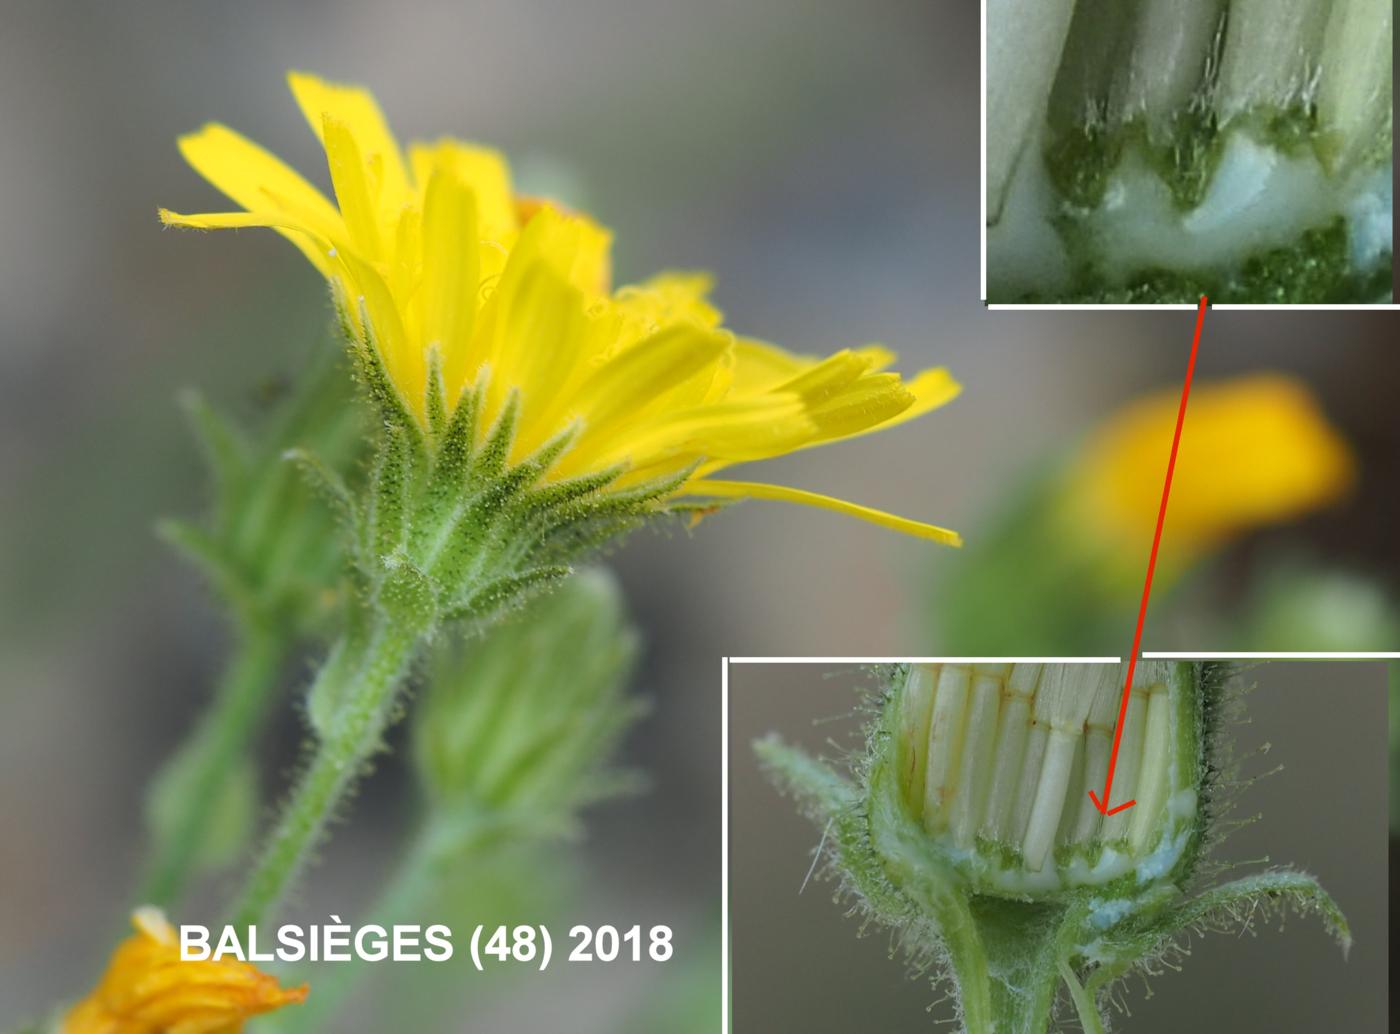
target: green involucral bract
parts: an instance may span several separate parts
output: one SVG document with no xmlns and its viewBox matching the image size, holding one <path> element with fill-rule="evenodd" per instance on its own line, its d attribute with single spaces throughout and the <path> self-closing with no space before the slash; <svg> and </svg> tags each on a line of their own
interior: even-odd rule
<svg viewBox="0 0 1400 1034">
<path fill-rule="evenodd" d="M 1135 968 L 1147 969 L 1171 954 L 1184 932 L 1250 925 L 1253 908 L 1263 915 L 1282 908 L 1320 915 L 1344 949 L 1351 943 L 1344 916 L 1310 876 L 1283 868 L 1204 889 L 1198 887 L 1201 856 L 1219 834 L 1218 793 L 1229 751 L 1220 729 L 1230 673 L 1216 664 L 1141 662 L 1136 666 L 1109 806 L 1133 800 L 1136 805 L 1105 817 L 1088 797 L 1106 781 L 1126 671 L 1118 665 L 960 664 L 899 666 L 882 673 L 876 715 L 868 731 L 866 750 L 849 777 L 770 736 L 755 747 L 774 779 L 797 796 L 807 813 L 827 831 L 829 869 L 872 917 L 896 929 L 916 968 L 952 982 L 968 1034 L 1045 1034 L 1053 1021 L 1060 988 L 1087 1032 L 1103 1031 L 1109 986 Z"/>
</svg>

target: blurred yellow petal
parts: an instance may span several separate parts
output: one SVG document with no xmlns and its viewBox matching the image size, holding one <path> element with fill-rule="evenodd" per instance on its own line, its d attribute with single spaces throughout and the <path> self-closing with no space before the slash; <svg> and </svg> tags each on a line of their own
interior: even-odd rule
<svg viewBox="0 0 1400 1034">
<path fill-rule="evenodd" d="M 163 225 L 205 230 L 251 228 L 271 228 L 276 230 L 298 247 L 324 277 L 331 278 L 336 275 L 335 244 L 316 234 L 303 225 L 281 212 L 204 213 L 182 214 L 159 208 L 158 215 Z"/>
<path fill-rule="evenodd" d="M 1339 500 L 1355 481 L 1355 462 L 1350 449 L 1304 383 L 1283 374 L 1265 373 L 1197 387 L 1191 392 L 1162 540 L 1163 556 L 1181 563 L 1251 529 L 1290 520 Z M 1153 534 L 1180 398 L 1175 388 L 1135 401 L 1096 429 L 1068 470 L 1061 492 L 1072 518 L 1091 534 L 1144 549 Z"/>
<path fill-rule="evenodd" d="M 913 401 L 881 420 L 870 421 L 865 427 L 837 435 L 829 440 L 845 440 L 878 431 L 884 431 L 908 422 L 944 405 L 956 398 L 961 393 L 962 387 L 945 368 L 936 368 L 920 372 L 910 380 L 902 383 L 902 389 Z"/>
<path fill-rule="evenodd" d="M 737 400 L 665 414 L 604 442 L 591 453 L 581 449 L 579 454 L 566 457 L 565 464 L 605 467 L 624 460 L 636 465 L 651 465 L 679 454 L 709 457 L 727 463 L 755 461 L 787 453 L 811 437 L 815 430 L 800 400 L 794 396 L 771 396 L 758 399 Z"/>
<path fill-rule="evenodd" d="M 328 240 L 343 235 L 343 223 L 336 209 L 321 192 L 275 156 L 227 127 L 211 123 L 196 132 L 179 137 L 177 144 L 186 161 L 209 182 L 236 203 L 252 211 L 279 212 L 289 223 L 306 228 Z M 312 262 L 325 276 L 328 267 L 324 256 L 307 247 L 305 239 L 278 227 Z"/>
<path fill-rule="evenodd" d="M 421 234 L 423 330 L 426 343 L 439 345 L 444 356 L 455 357 L 464 354 L 473 334 L 480 282 L 476 195 L 448 169 L 439 168 L 431 177 L 427 186 Z M 452 379 L 460 387 L 461 377 L 454 369 Z"/>
<path fill-rule="evenodd" d="M 487 360 L 492 374 L 488 389 L 488 414 L 497 412 L 511 389 L 520 392 L 522 411 L 514 455 L 518 456 L 531 451 L 559 431 L 544 418 L 552 400 L 561 397 L 565 385 L 572 383 L 586 321 L 584 298 L 580 290 L 543 261 L 537 261 L 513 275 L 504 277 L 496 298 L 497 304 L 492 325 L 492 342 Z"/>
<path fill-rule="evenodd" d="M 740 337 L 736 343 L 737 370 L 733 390 L 736 395 L 749 396 L 771 390 L 808 372 L 818 361 L 810 357 L 799 356 L 772 345 L 752 339 Z"/>
<path fill-rule="evenodd" d="M 853 517 L 902 533 L 956 547 L 962 545 L 961 536 L 952 530 L 903 518 L 846 501 L 803 490 L 768 484 L 702 479 L 688 482 L 684 495 L 699 498 L 758 499 L 789 502 L 826 510 Z"/>
<path fill-rule="evenodd" d="M 331 178 L 338 204 L 348 230 L 350 239 L 367 257 L 376 258 L 382 257 L 378 215 L 360 150 L 347 125 L 327 115 L 324 128 L 325 147 Z"/>
<path fill-rule="evenodd" d="M 731 343 L 726 334 L 682 324 L 661 330 L 616 357 L 602 367 L 587 381 L 573 401 L 572 408 L 588 425 L 600 428 L 610 421 L 633 415 L 641 407 L 659 408 L 660 397 L 672 389 L 713 369 Z"/>
<path fill-rule="evenodd" d="M 59 1034 L 239 1034 L 248 1018 L 305 1000 L 309 987 L 281 988 L 276 978 L 239 961 L 181 961 L 176 932 L 157 909 L 139 909 L 132 918 L 136 933 L 122 942 L 113 953 L 105 973 L 91 993 L 71 1009 L 62 1021 Z"/>
<path fill-rule="evenodd" d="M 847 349 L 820 361 L 773 390 L 797 393 L 811 403 L 817 404 L 827 401 L 840 393 L 864 374 L 869 366 L 868 360 Z"/>
<path fill-rule="evenodd" d="M 435 170 L 448 169 L 473 196 L 477 207 L 480 235 L 490 241 L 512 242 L 519 227 L 510 181 L 510 172 L 504 157 L 494 149 L 469 145 L 448 138 L 431 145 L 415 144 L 410 146 L 410 161 L 419 191 L 426 189 Z"/>
<path fill-rule="evenodd" d="M 710 329 L 720 324 L 723 315 L 708 300 L 713 278 L 703 273 L 669 271 L 659 274 L 641 283 L 619 288 L 614 298 L 619 314 L 642 334 L 649 333 L 666 324 L 677 322 L 690 322 Z"/>
<path fill-rule="evenodd" d="M 411 411 L 421 418 L 426 410 L 426 353 L 423 347 L 409 340 L 391 290 L 377 270 L 349 251 L 338 254 L 352 305 L 357 310 L 362 307 L 370 322 L 369 331 L 387 372 Z M 354 315 L 358 321 L 360 313 L 356 311 Z"/>
<path fill-rule="evenodd" d="M 288 84 L 310 127 L 324 146 L 326 118 L 345 126 L 356 142 L 357 149 L 379 178 L 375 195 L 380 196 L 395 209 L 410 197 L 408 181 L 400 150 L 377 102 L 369 91 L 357 86 L 331 83 L 304 72 L 291 72 L 288 76 Z"/>
<path fill-rule="evenodd" d="M 517 201 L 517 211 L 522 225 L 528 226 L 542 219 L 554 236 L 547 249 L 569 282 L 589 294 L 606 294 L 611 288 L 611 232 L 578 213 L 564 210 L 550 200 L 528 198 Z"/>
</svg>

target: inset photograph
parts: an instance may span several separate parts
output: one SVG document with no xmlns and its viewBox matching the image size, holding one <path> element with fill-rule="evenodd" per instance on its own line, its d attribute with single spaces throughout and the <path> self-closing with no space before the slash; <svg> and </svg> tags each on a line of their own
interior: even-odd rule
<svg viewBox="0 0 1400 1034">
<path fill-rule="evenodd" d="M 1392 302 L 1392 5 L 1389 0 L 1177 0 L 986 0 L 984 72 L 985 300 L 991 304 L 1195 304 L 1203 294 L 1217 305 L 1379 305 Z"/>
<path fill-rule="evenodd" d="M 1385 666 L 1374 662 L 1215 663 L 1139 660 L 1130 683 L 1119 661 L 1013 661 L 994 663 L 734 663 L 730 665 L 730 901 L 734 1032 L 958 1029 L 969 1033 L 1075 1031 L 1379 1032 L 1386 1029 L 1387 983 L 1385 792 Z"/>
</svg>

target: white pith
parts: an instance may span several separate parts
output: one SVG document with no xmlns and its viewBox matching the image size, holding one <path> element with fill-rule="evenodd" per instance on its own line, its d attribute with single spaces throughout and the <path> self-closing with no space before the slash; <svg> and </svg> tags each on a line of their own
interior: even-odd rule
<svg viewBox="0 0 1400 1034">
<path fill-rule="evenodd" d="M 1064 50 L 1064 35 L 1045 34 L 1029 40 L 1021 23 L 1032 16 L 1045 22 L 1052 7 L 1062 19 L 1075 10 L 1074 0 L 1004 0 L 987 8 L 987 272 L 989 296 L 1054 295 L 1074 287 L 1074 262 L 1091 256 L 1099 286 L 1122 287 L 1155 270 L 1207 276 L 1238 272 L 1247 259 L 1275 248 L 1297 246 L 1305 232 L 1345 220 L 1351 269 L 1361 276 L 1388 259 L 1392 245 L 1391 160 L 1375 155 L 1376 141 L 1390 136 L 1391 0 L 1232 0 L 1227 23 L 1219 0 L 1140 0 L 1134 36 L 1127 41 L 1113 87 L 1085 122 L 1111 129 L 1135 126 L 1107 183 L 1103 199 L 1092 211 L 1074 208 L 1054 188 L 1043 157 L 1049 137 L 1047 106 L 1055 73 L 1045 73 L 1042 49 Z M 1199 204 L 1182 212 L 1143 142 L 1169 140 L 1174 117 L 1204 106 L 1213 109 L 1222 131 L 1219 158 Z M 1300 103 L 1317 111 L 1317 145 L 1280 150 L 1261 126 L 1261 116 Z M 1209 61 L 1217 70 L 1210 95 L 1201 94 L 1199 69 Z M 1068 244 L 1055 224 L 1073 223 L 1074 244 Z"/>
</svg>

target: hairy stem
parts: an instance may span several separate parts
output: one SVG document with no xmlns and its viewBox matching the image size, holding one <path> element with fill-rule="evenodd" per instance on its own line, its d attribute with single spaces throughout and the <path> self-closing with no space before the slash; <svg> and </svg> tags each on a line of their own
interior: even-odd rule
<svg viewBox="0 0 1400 1034">
<path fill-rule="evenodd" d="M 1082 1027 L 1084 1034 L 1104 1034 L 1103 1023 L 1091 996 L 1080 983 L 1068 961 L 1061 960 L 1059 964 L 1060 974 L 1065 983 Z"/>
<path fill-rule="evenodd" d="M 355 643 L 343 642 L 330 654 L 339 661 L 325 666 L 320 676 L 344 680 L 333 692 L 338 704 L 333 720 L 314 752 L 260 858 L 256 862 L 233 913 L 235 925 L 248 926 L 261 922 L 280 902 L 320 840 L 327 825 L 368 760 L 382 745 L 383 735 L 394 715 L 398 687 L 420 639 L 420 631 L 381 617 Z M 345 656 L 354 657 L 355 663 L 343 664 Z"/>
<path fill-rule="evenodd" d="M 399 859 L 387 883 L 369 909 L 363 925 L 379 925 L 388 930 L 397 924 L 419 920 L 439 889 L 443 857 L 440 830 L 430 821 L 417 831 Z M 289 1034 L 332 1029 L 338 1015 L 346 1006 L 358 983 L 366 978 L 366 968 L 371 965 L 356 955 L 350 962 L 323 969 L 316 981 L 316 994 L 310 997 L 303 1007 L 286 1016 L 282 1030 Z M 467 852 L 459 848 L 453 857 L 453 862 L 462 862 Z M 468 848 L 480 846 L 473 842 Z"/>
<path fill-rule="evenodd" d="M 183 785 L 175 799 L 175 813 L 154 842 L 150 862 L 141 883 L 140 901 L 167 908 L 178 904 L 210 836 L 210 826 L 216 813 L 208 804 L 219 792 L 234 767 L 245 755 L 256 732 L 290 645 L 286 637 L 272 628 L 250 623 L 240 631 L 235 649 L 219 681 L 211 707 L 206 711 L 192 735 L 163 769 L 158 780 L 180 777 Z"/>
<path fill-rule="evenodd" d="M 928 894 L 925 904 L 936 918 L 941 936 L 947 946 L 958 990 L 958 996 L 966 1034 L 999 1034 L 1003 1029 L 998 1022 L 992 999 L 992 983 L 989 975 L 987 955 L 979 932 L 966 900 L 959 892 L 939 890 Z"/>
</svg>

